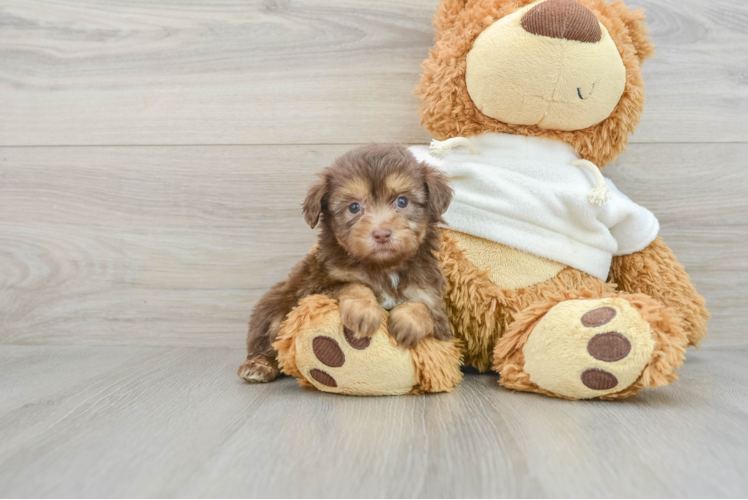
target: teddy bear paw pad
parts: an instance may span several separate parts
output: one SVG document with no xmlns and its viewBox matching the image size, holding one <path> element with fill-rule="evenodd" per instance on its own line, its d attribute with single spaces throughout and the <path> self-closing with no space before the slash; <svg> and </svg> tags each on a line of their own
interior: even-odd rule
<svg viewBox="0 0 748 500">
<path fill-rule="evenodd" d="M 650 326 L 626 300 L 619 298 L 586 300 L 571 300 L 559 303 L 550 310 L 534 328 L 523 350 L 525 361 L 524 369 L 532 382 L 541 388 L 566 397 L 584 399 L 597 397 L 622 391 L 634 383 L 650 360 L 654 347 Z"/>
<path fill-rule="evenodd" d="M 352 330 L 344 326 L 344 334 L 345 338 L 349 345 L 355 349 L 360 350 L 364 350 L 369 346 L 371 342 L 371 338 L 367 337 L 361 338 L 357 338 Z"/>
<path fill-rule="evenodd" d="M 593 357 L 601 361 L 612 362 L 621 360 L 627 356 L 631 351 L 631 342 L 623 335 L 617 332 L 606 332 L 594 336 L 587 344 L 587 351 Z"/>
<path fill-rule="evenodd" d="M 386 395 L 407 394 L 419 383 L 413 361 L 410 351 L 397 346 L 388 334 L 384 325 L 371 337 L 361 338 L 356 337 L 353 331 L 341 324 L 339 318 L 337 314 L 296 337 L 296 364 L 301 374 L 316 388 L 321 391 L 354 395 Z"/>
<path fill-rule="evenodd" d="M 586 313 L 582 316 L 581 321 L 584 326 L 593 328 L 599 326 L 609 323 L 617 314 L 617 311 L 611 307 L 606 306 L 602 307 L 596 308 Z"/>
<path fill-rule="evenodd" d="M 337 387 L 337 383 L 334 378 L 325 372 L 321 370 L 317 369 L 310 369 L 310 376 L 316 381 L 325 386 L 334 388 Z"/>
<path fill-rule="evenodd" d="M 312 344 L 312 349 L 317 359 L 327 366 L 330 367 L 342 367 L 345 361 L 345 354 L 334 339 L 324 336 L 318 336 L 313 339 Z"/>
</svg>

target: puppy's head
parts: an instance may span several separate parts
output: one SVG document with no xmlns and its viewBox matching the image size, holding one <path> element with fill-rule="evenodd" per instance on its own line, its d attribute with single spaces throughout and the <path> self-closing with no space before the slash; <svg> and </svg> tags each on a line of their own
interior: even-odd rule
<svg viewBox="0 0 748 500">
<path fill-rule="evenodd" d="M 321 217 L 324 229 L 332 233 L 338 243 L 355 260 L 371 264 L 391 265 L 414 256 L 427 236 L 441 220 L 451 201 L 453 193 L 444 174 L 416 160 L 406 148 L 396 145 L 369 145 L 347 152 L 321 173 L 321 180 L 310 189 L 303 207 L 306 222 L 314 229 Z"/>
</svg>

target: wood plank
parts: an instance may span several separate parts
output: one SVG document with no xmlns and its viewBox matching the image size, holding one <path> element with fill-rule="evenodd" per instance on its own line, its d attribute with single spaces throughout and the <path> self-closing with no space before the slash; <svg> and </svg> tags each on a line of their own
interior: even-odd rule
<svg viewBox="0 0 748 500">
<path fill-rule="evenodd" d="M 417 99 L 411 94 L 434 36 L 430 21 L 438 0 L 360 2 L 356 0 L 228 0 L 218 3 L 199 0 L 172 3 L 135 0 L 125 3 L 108 0 L 5 0 L 0 7 L 0 145 L 213 144 L 332 144 L 377 141 L 425 142 L 429 135 L 418 127 Z M 748 67 L 748 3 L 740 0 L 634 0 L 634 6 L 646 8 L 659 55 L 645 64 L 649 98 L 643 122 L 633 142 L 748 142 L 748 87 L 742 68 Z"/>
<path fill-rule="evenodd" d="M 242 346 L 251 307 L 270 286 L 283 278 L 314 242 L 314 232 L 301 220 L 300 205 L 314 174 L 348 146 L 219 146 L 213 147 L 138 147 L 0 148 L 0 344 L 137 344 L 173 346 Z M 748 144 L 698 145 L 633 145 L 627 157 L 605 170 L 629 196 L 653 210 L 662 222 L 662 232 L 706 298 L 714 317 L 710 325 L 711 339 L 744 339 L 748 308 L 742 298 L 748 284 L 748 205 L 744 193 L 748 178 L 744 165 Z"/>
<path fill-rule="evenodd" d="M 748 145 L 669 144 L 665 145 L 633 145 L 625 155 L 604 171 L 620 189 L 638 203 L 652 210 L 661 223 L 661 235 L 687 270 L 700 293 L 707 299 L 707 305 L 713 315 L 709 328 L 709 339 L 746 339 L 745 326 L 748 315 L 748 306 L 742 295 L 748 288 L 748 202 L 745 195 L 748 177 L 744 167 L 748 153 Z"/>
<path fill-rule="evenodd" d="M 249 386 L 233 373 L 243 354 L 234 348 L 192 348 L 7 346 L 0 350 L 0 365 L 11 380 L 24 381 L 22 389 L 0 378 L 0 494 L 4 497 L 616 497 L 743 497 L 747 495 L 748 437 L 744 430 L 748 412 L 747 369 L 743 360 L 748 344 L 737 350 L 705 350 L 691 355 L 676 383 L 622 402 L 572 402 L 500 389 L 496 376 L 471 374 L 449 395 L 355 398 L 303 390 L 288 377 L 266 385 Z M 47 370 L 39 360 L 54 360 Z"/>
<path fill-rule="evenodd" d="M 0 337 L 9 342 L 66 343 L 70 341 L 170 345 L 207 345 L 241 345 L 252 303 L 274 282 L 280 281 L 314 243 L 314 234 L 301 218 L 300 206 L 314 173 L 347 147 L 293 147 L 291 151 L 276 147 L 56 148 L 2 149 L 0 197 L 1 302 L 3 313 Z"/>
</svg>

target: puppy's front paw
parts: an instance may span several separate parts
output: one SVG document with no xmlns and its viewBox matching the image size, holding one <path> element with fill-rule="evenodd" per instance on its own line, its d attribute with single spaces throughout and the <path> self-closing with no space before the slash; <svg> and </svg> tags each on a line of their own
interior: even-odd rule
<svg viewBox="0 0 748 500">
<path fill-rule="evenodd" d="M 377 304 L 365 299 L 342 299 L 339 304 L 339 309 L 342 322 L 344 326 L 350 328 L 357 337 L 370 337 L 374 335 L 381 325 L 382 315 L 382 309 Z"/>
<path fill-rule="evenodd" d="M 248 360 L 238 368 L 238 375 L 243 379 L 251 383 L 265 383 L 274 380 L 279 374 L 279 369 L 276 359 L 260 356 Z"/>
<path fill-rule="evenodd" d="M 405 303 L 393 309 L 388 322 L 388 329 L 389 333 L 397 342 L 402 347 L 410 349 L 416 347 L 421 340 L 433 332 L 433 322 L 426 306 L 421 303 Z"/>
</svg>

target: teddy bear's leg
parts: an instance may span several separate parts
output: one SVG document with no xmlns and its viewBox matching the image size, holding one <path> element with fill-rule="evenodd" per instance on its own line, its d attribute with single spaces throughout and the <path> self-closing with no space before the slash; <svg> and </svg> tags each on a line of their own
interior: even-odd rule
<svg viewBox="0 0 748 500">
<path fill-rule="evenodd" d="M 587 289 L 565 292 L 532 304 L 515 315 L 514 320 L 496 346 L 494 353 L 494 369 L 500 372 L 500 384 L 510 388 L 572 399 L 617 399 L 633 395 L 643 388 L 665 385 L 678 378 L 674 370 L 682 364 L 688 341 L 679 314 L 644 294 L 608 293 L 598 286 Z"/>
<path fill-rule="evenodd" d="M 327 392 L 355 395 L 395 395 L 426 392 L 448 392 L 462 379 L 460 368 L 461 360 L 460 353 L 455 341 L 440 341 L 433 338 L 424 338 L 415 349 L 400 348 L 386 331 L 388 313 L 384 313 L 381 327 L 371 338 L 358 338 L 341 323 L 337 301 L 321 295 L 315 295 L 303 299 L 284 322 L 274 346 L 278 353 L 278 362 L 282 371 L 297 378 L 301 385 Z"/>
</svg>

